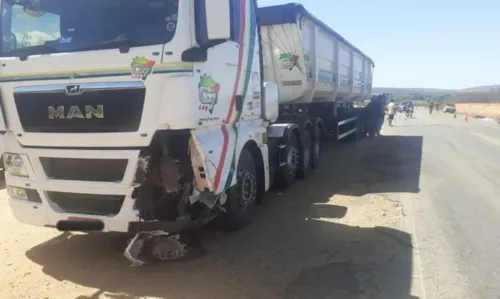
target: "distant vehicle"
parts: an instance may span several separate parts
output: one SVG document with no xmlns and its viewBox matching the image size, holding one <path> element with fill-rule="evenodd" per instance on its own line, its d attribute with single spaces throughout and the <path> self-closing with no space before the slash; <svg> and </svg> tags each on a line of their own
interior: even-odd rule
<svg viewBox="0 0 500 299">
<path fill-rule="evenodd" d="M 398 106 L 398 112 L 403 113 L 401 112 L 406 112 L 407 108 L 409 104 L 409 102 L 401 102 Z"/>
<path fill-rule="evenodd" d="M 456 109 L 456 106 L 453 104 L 445 104 L 444 109 L 443 107 L 443 112 L 446 113 L 455 113 Z"/>
<path fill-rule="evenodd" d="M 413 116 L 414 108 L 409 106 L 406 109 L 405 113 L 407 118 L 412 118 Z"/>
</svg>

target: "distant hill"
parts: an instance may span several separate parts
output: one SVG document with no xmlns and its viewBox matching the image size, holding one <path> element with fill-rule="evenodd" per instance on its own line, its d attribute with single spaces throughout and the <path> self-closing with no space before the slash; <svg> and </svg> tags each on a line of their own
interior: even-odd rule
<svg viewBox="0 0 500 299">
<path fill-rule="evenodd" d="M 407 93 L 414 92 L 420 92 L 437 93 L 448 92 L 457 91 L 455 90 L 442 89 L 426 88 L 403 88 L 383 87 L 373 87 L 373 90 L 377 92 L 384 91 L 389 92 L 387 91 L 398 92 L 403 92 Z"/>
<path fill-rule="evenodd" d="M 442 94 L 452 94 L 466 92 L 500 92 L 500 84 L 496 85 L 492 85 L 478 86 L 461 89 L 457 90 L 447 89 L 421 88 L 405 88 L 383 87 L 373 87 L 373 93 L 390 93 L 396 95 L 396 94 L 407 95 L 418 93 L 431 95 Z"/>
<path fill-rule="evenodd" d="M 402 88 L 382 87 L 373 87 L 372 92 L 375 93 L 389 93 L 395 96 L 409 96 L 413 94 L 422 94 L 432 96 L 444 94 L 451 94 L 457 92 L 457 90 L 438 89 L 426 88 Z"/>
<path fill-rule="evenodd" d="M 456 90 L 437 89 L 427 88 L 402 88 L 380 87 L 374 87 L 371 92 L 376 94 L 381 93 L 387 93 L 391 94 L 396 101 L 403 100 L 423 101 L 432 99 L 433 100 L 445 100 L 453 97 L 457 94 Z"/>
<path fill-rule="evenodd" d="M 500 85 L 490 85 L 486 86 L 480 86 L 467 88 L 458 90 L 423 88 L 403 88 L 381 87 L 374 87 L 372 90 L 373 93 L 389 93 L 397 100 L 405 100 L 409 99 L 416 100 L 441 100 L 447 102 L 486 103 L 500 102 Z"/>
<path fill-rule="evenodd" d="M 462 91 L 469 92 L 500 92 L 500 84 L 498 85 L 491 85 L 472 87 L 463 89 Z"/>
</svg>

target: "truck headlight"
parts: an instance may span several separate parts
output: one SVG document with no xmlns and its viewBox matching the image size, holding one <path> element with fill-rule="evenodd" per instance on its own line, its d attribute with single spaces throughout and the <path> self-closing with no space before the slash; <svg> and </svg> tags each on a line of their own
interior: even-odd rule
<svg viewBox="0 0 500 299">
<path fill-rule="evenodd" d="M 15 176 L 25 177 L 29 177 L 29 175 L 26 169 L 21 155 L 17 154 L 8 153 L 4 153 L 3 155 L 5 171 L 9 174 Z"/>
<path fill-rule="evenodd" d="M 7 186 L 7 192 L 10 197 L 12 197 L 20 199 L 28 200 L 28 196 L 25 189 L 17 187 L 9 186 Z"/>
</svg>

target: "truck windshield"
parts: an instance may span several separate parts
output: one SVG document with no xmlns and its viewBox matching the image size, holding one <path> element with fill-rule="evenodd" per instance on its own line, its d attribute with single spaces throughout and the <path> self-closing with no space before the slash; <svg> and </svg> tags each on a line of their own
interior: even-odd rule
<svg viewBox="0 0 500 299">
<path fill-rule="evenodd" d="M 2 4 L 1 27 L 2 34 L 0 56 L 15 56 L 104 49 L 115 48 L 122 46 L 132 47 L 168 43 L 174 36 L 177 25 L 178 0 L 3 0 Z"/>
</svg>

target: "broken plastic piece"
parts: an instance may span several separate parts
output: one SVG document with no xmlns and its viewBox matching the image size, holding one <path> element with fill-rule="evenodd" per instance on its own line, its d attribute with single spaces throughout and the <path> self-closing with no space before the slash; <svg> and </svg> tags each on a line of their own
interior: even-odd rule
<svg viewBox="0 0 500 299">
<path fill-rule="evenodd" d="M 136 234 L 125 250 L 124 255 L 132 264 L 132 266 L 140 266 L 145 264 L 146 262 L 139 259 L 139 256 L 143 253 L 144 243 L 151 240 L 153 241 L 153 245 L 151 254 L 155 258 L 162 261 L 171 260 L 178 260 L 186 257 L 189 253 L 189 247 L 185 243 L 181 241 L 177 235 L 170 235 L 163 231 L 158 230 L 156 231 L 142 231 Z M 151 248 L 149 245 L 147 248 Z"/>
<path fill-rule="evenodd" d="M 149 232 L 140 232 L 135 235 L 135 236 L 130 242 L 126 248 L 124 254 L 124 255 L 132 264 L 132 266 L 140 266 L 144 264 L 146 263 L 138 259 L 138 257 L 142 250 L 142 248 L 147 237 L 149 237 Z"/>
</svg>

